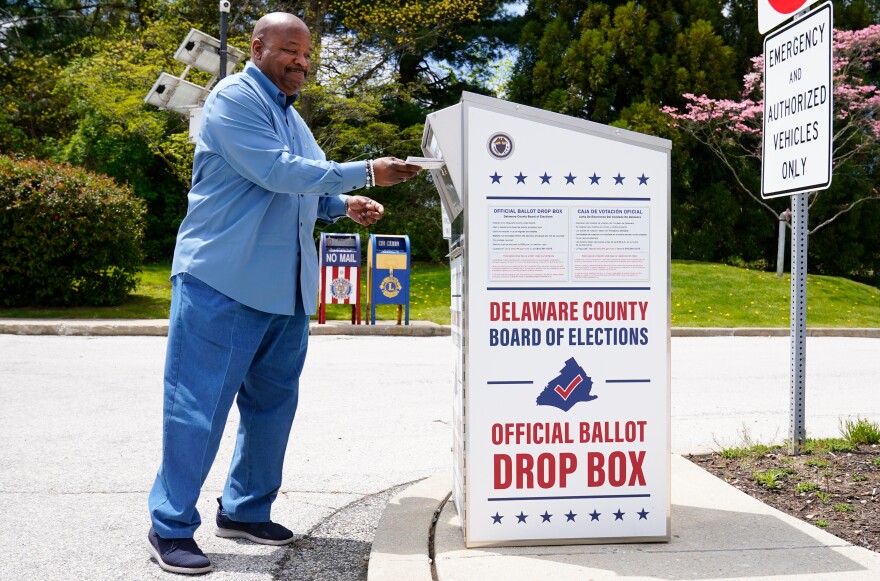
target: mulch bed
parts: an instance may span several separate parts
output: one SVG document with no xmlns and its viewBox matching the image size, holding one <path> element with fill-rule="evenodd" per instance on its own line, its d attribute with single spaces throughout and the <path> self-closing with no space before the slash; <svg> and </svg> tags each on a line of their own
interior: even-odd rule
<svg viewBox="0 0 880 581">
<path fill-rule="evenodd" d="M 860 445 L 853 451 L 821 451 L 791 456 L 785 449 L 775 448 L 762 453 L 736 458 L 726 457 L 719 453 L 688 456 L 688 459 L 742 491 L 781 511 L 821 528 L 854 545 L 880 552 L 880 446 Z"/>
</svg>

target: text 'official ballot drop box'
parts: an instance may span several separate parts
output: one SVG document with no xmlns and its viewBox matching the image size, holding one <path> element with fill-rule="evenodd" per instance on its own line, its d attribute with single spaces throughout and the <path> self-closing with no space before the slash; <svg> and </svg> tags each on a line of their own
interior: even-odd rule
<svg viewBox="0 0 880 581">
<path fill-rule="evenodd" d="M 410 309 L 410 277 L 411 257 L 409 236 L 405 235 L 382 235 L 370 234 L 367 253 L 368 269 L 367 289 L 368 289 L 369 324 L 376 324 L 376 304 L 399 304 L 397 324 L 401 323 L 401 309 L 405 310 L 405 324 L 409 325 Z"/>
<path fill-rule="evenodd" d="M 444 167 L 430 170 L 451 226 L 450 243 L 452 337 L 455 344 L 453 442 L 453 495 L 468 546 L 669 541 L 670 535 L 670 141 L 473 94 L 464 93 L 460 103 L 427 116 L 422 145 L 423 155 L 444 159 Z"/>
</svg>

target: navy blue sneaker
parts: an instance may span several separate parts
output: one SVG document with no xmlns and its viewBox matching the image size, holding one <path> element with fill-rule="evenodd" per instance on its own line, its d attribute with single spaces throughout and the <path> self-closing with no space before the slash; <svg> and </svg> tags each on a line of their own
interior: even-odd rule
<svg viewBox="0 0 880 581">
<path fill-rule="evenodd" d="M 219 506 L 216 517 L 216 523 L 215 536 L 229 538 L 243 538 L 260 544 L 271 545 L 283 545 L 291 543 L 294 539 L 293 532 L 281 525 L 270 521 L 254 523 L 235 521 L 229 518 L 222 505 L 221 498 L 217 498 Z"/>
<path fill-rule="evenodd" d="M 211 562 L 199 548 L 195 541 L 191 538 L 166 539 L 159 537 L 151 526 L 148 536 L 148 549 L 150 553 L 162 569 L 175 573 L 188 574 L 200 574 L 212 571 Z"/>
</svg>

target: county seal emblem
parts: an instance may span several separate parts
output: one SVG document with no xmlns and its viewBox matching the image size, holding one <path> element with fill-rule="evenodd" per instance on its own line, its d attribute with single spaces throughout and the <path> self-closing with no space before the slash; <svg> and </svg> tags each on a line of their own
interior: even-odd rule
<svg viewBox="0 0 880 581">
<path fill-rule="evenodd" d="M 500 132 L 492 135 L 489 139 L 487 146 L 490 154 L 497 159 L 502 160 L 508 158 L 513 151 L 514 145 L 511 137 L 505 133 L 501 133 Z"/>
</svg>

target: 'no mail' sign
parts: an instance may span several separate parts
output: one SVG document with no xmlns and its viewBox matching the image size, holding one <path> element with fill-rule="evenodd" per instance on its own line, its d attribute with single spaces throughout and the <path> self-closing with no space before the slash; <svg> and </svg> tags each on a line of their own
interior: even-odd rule
<svg viewBox="0 0 880 581">
<path fill-rule="evenodd" d="M 805 17 L 786 26 L 766 37 L 764 43 L 764 116 L 762 154 L 762 197 L 769 198 L 828 188 L 831 182 L 832 111 L 832 5 L 828 1 Z"/>
</svg>

